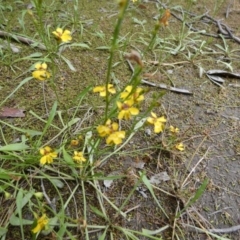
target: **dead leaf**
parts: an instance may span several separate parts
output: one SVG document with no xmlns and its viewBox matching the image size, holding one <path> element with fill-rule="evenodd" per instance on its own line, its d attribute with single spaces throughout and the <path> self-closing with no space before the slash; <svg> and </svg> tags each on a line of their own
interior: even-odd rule
<svg viewBox="0 0 240 240">
<path fill-rule="evenodd" d="M 14 108 L 3 107 L 0 111 L 0 118 L 13 117 L 13 118 L 18 117 L 25 117 L 24 111 L 26 110 Z"/>
<path fill-rule="evenodd" d="M 217 70 L 213 69 L 215 70 L 210 70 L 206 72 L 207 77 L 214 83 L 217 85 L 222 87 L 221 84 L 224 83 L 224 79 L 221 77 L 230 77 L 240 79 L 240 74 L 238 73 L 234 73 L 222 70 Z"/>
<path fill-rule="evenodd" d="M 139 3 L 138 8 L 143 9 L 147 9 L 146 5 L 140 4 Z"/>
<path fill-rule="evenodd" d="M 161 172 L 152 176 L 149 181 L 151 184 L 155 184 L 157 185 L 161 183 L 162 181 L 166 181 L 170 180 L 170 178 L 168 174 L 166 173 L 168 172 L 163 171 L 165 172 Z"/>
<path fill-rule="evenodd" d="M 207 71 L 207 74 L 210 75 L 219 76 L 228 77 L 239 78 L 240 80 L 240 74 L 238 73 L 234 73 L 222 70 L 214 70 L 216 69 Z"/>
<path fill-rule="evenodd" d="M 147 79 L 150 80 L 150 79 L 153 80 L 161 81 L 162 79 L 162 75 L 157 71 L 150 73 L 145 73 L 144 72 L 143 77 L 146 81 Z"/>
<path fill-rule="evenodd" d="M 137 191 L 145 198 L 148 198 L 147 194 L 145 192 L 148 190 L 145 188 L 141 187 L 137 187 L 136 190 Z"/>
<path fill-rule="evenodd" d="M 108 179 L 105 179 L 103 182 L 104 186 L 107 188 L 109 188 L 112 184 L 114 180 L 115 179 L 110 177 L 120 176 L 119 175 L 121 174 L 120 171 L 114 171 L 109 174 L 107 176 Z"/>
</svg>

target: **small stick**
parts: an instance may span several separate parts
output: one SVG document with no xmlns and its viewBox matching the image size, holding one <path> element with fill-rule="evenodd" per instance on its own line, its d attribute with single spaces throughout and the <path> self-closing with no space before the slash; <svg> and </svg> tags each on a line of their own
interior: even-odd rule
<svg viewBox="0 0 240 240">
<path fill-rule="evenodd" d="M 28 45 L 35 44 L 36 42 L 28 38 L 20 36 L 15 35 L 7 32 L 1 31 L 0 32 L 0 37 L 9 38 L 14 39 L 12 40 L 18 41 L 20 42 Z M 43 44 L 39 43 L 38 43 L 36 47 L 37 47 L 42 50 L 46 50 L 46 48 Z"/>
<path fill-rule="evenodd" d="M 140 207 L 142 205 L 140 204 L 137 205 L 131 208 L 124 212 L 126 214 L 135 209 Z"/>
<path fill-rule="evenodd" d="M 189 178 L 195 170 L 197 167 L 202 161 L 203 160 L 204 160 L 210 148 L 211 147 L 209 147 L 203 156 L 196 164 L 192 169 L 182 184 L 182 188 L 181 186 L 182 189 Z"/>
<path fill-rule="evenodd" d="M 43 185 L 43 181 L 41 178 L 41 186 L 43 193 L 44 196 L 47 202 L 56 213 L 56 208 L 55 207 L 52 203 L 45 190 L 44 183 Z"/>
<path fill-rule="evenodd" d="M 158 87 L 162 89 L 168 90 L 170 91 L 179 93 L 193 95 L 191 94 L 194 94 L 189 91 L 185 89 L 182 89 L 174 87 L 168 87 L 167 85 L 163 84 L 156 84 L 148 81 L 144 79 L 141 79 L 141 83 L 144 84 L 146 84 L 154 87 Z M 128 59 L 127 61 L 129 66 L 132 72 L 134 72 L 134 69 L 130 61 Z"/>
<path fill-rule="evenodd" d="M 206 232 L 215 233 L 229 233 L 233 232 L 238 231 L 240 230 L 240 225 L 233 226 L 229 228 L 217 229 L 201 229 L 197 227 L 187 224 L 183 224 L 183 226 L 184 226 L 195 231 L 196 232 L 208 233 Z"/>
</svg>

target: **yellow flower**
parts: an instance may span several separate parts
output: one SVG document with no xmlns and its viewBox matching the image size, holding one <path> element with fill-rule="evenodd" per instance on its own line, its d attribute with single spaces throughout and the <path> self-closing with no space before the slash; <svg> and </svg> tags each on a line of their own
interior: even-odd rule
<svg viewBox="0 0 240 240">
<path fill-rule="evenodd" d="M 80 152 L 74 151 L 74 154 L 73 158 L 76 162 L 81 164 L 81 163 L 86 161 L 86 160 L 83 155 L 83 152 Z"/>
<path fill-rule="evenodd" d="M 106 125 L 99 125 L 97 128 L 97 130 L 99 134 L 101 137 L 105 137 L 109 135 L 113 132 L 118 130 L 118 124 L 114 122 L 115 123 L 111 123 L 111 121 L 112 120 L 108 119 L 105 124 Z"/>
<path fill-rule="evenodd" d="M 170 131 L 173 133 L 178 133 L 179 132 L 179 128 L 176 127 L 175 129 L 173 126 L 170 126 Z"/>
<path fill-rule="evenodd" d="M 93 91 L 94 93 L 99 92 L 100 94 L 100 96 L 105 97 L 106 95 L 106 86 L 98 86 L 94 88 Z M 116 91 L 114 87 L 113 88 L 113 84 L 108 84 L 108 92 L 114 94 L 116 93 Z"/>
<path fill-rule="evenodd" d="M 45 165 L 46 163 L 49 164 L 53 162 L 53 159 L 57 157 L 57 153 L 52 150 L 49 146 L 47 146 L 45 147 L 40 149 L 40 154 L 44 157 L 41 157 L 40 162 L 41 165 Z"/>
<path fill-rule="evenodd" d="M 107 137 L 106 139 L 106 143 L 110 145 L 113 144 L 117 145 L 122 143 L 122 139 L 126 138 L 125 137 L 125 131 L 118 131 L 119 126 L 118 125 L 118 124 L 114 122 L 112 124 L 110 119 L 109 118 L 105 124 L 106 125 L 99 125 L 97 128 L 97 130 L 100 136 L 103 137 Z"/>
<path fill-rule="evenodd" d="M 68 30 L 64 30 L 64 32 L 62 28 L 57 28 L 56 31 L 54 31 L 52 32 L 57 40 L 60 42 L 68 42 L 72 40 L 71 32 Z"/>
<path fill-rule="evenodd" d="M 133 107 L 133 100 L 128 100 L 122 103 L 120 102 L 117 102 L 117 105 L 119 110 L 118 119 L 123 119 L 128 120 L 130 119 L 132 115 L 138 115 L 139 113 L 139 109 L 135 107 Z"/>
<path fill-rule="evenodd" d="M 120 94 L 120 98 L 124 100 L 129 99 L 129 100 L 133 100 L 134 103 L 138 103 L 144 100 L 143 91 L 143 89 L 138 87 L 135 91 L 136 92 L 132 92 L 133 86 L 130 85 L 126 87 L 124 91 Z"/>
<path fill-rule="evenodd" d="M 117 145 L 122 143 L 122 141 L 125 137 L 125 131 L 118 131 L 114 132 L 107 137 L 106 142 L 106 143 L 110 145 L 113 144 Z"/>
<path fill-rule="evenodd" d="M 37 226 L 33 229 L 32 230 L 33 233 L 37 233 L 41 231 L 41 230 L 45 228 L 49 221 L 45 213 L 44 215 L 43 213 L 42 218 L 41 216 L 38 220 L 37 218 Z"/>
<path fill-rule="evenodd" d="M 147 120 L 147 122 L 154 125 L 154 131 L 155 133 L 159 133 L 163 131 L 164 127 L 164 123 L 166 122 L 166 118 L 163 116 L 159 118 L 157 116 L 155 113 L 151 112 L 152 117 L 148 117 Z"/>
<path fill-rule="evenodd" d="M 178 144 L 174 147 L 180 151 L 184 151 L 185 147 L 183 144 L 184 143 L 180 143 Z"/>
<path fill-rule="evenodd" d="M 50 78 L 51 74 L 47 71 L 47 64 L 45 63 L 37 63 L 36 65 L 35 63 L 35 68 L 36 70 L 32 72 L 32 75 L 34 78 L 42 81 L 47 79 Z"/>
</svg>

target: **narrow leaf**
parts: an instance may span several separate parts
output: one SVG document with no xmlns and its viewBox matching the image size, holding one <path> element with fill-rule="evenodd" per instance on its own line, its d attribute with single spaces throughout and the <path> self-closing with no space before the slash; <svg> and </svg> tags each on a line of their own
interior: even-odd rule
<svg viewBox="0 0 240 240">
<path fill-rule="evenodd" d="M 63 56 L 61 55 L 59 56 L 63 59 L 70 69 L 71 70 L 75 72 L 76 72 L 76 69 L 75 68 L 70 61 L 71 60 L 69 60 Z"/>
<path fill-rule="evenodd" d="M 11 225 L 16 226 L 20 226 L 21 224 L 24 225 L 32 225 L 33 221 L 25 219 L 20 218 L 15 216 L 15 214 L 11 214 L 13 215 L 11 216 L 9 221 Z"/>
<path fill-rule="evenodd" d="M 91 210 L 97 215 L 105 219 L 106 219 L 106 218 L 102 212 L 95 207 L 91 205 L 90 206 Z"/>
<path fill-rule="evenodd" d="M 5 146 L 0 147 L 0 151 L 20 151 L 25 150 L 29 148 L 29 146 L 22 142 L 23 143 L 19 143 L 9 144 Z"/>
</svg>

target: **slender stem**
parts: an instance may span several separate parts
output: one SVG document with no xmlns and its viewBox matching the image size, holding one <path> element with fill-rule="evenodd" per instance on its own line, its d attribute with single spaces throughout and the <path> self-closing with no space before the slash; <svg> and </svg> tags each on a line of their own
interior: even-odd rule
<svg viewBox="0 0 240 240">
<path fill-rule="evenodd" d="M 84 212 L 84 220 L 87 221 L 87 205 L 85 191 L 84 181 L 81 181 L 82 190 L 83 198 Z M 86 227 L 85 232 L 85 236 L 87 240 L 89 239 L 89 237 L 88 232 Z"/>
<path fill-rule="evenodd" d="M 117 47 L 117 42 L 120 30 L 125 13 L 128 5 L 128 1 L 130 0 L 127 0 L 126 3 L 123 3 L 123 6 L 120 6 L 120 11 L 117 23 L 115 27 L 113 37 L 112 44 L 110 50 L 110 54 L 108 64 L 107 74 L 105 88 L 106 86 L 106 99 L 105 116 L 105 122 L 108 118 L 109 100 L 109 96 L 108 85 L 110 81 L 111 72 L 113 59 L 114 54 L 115 50 Z"/>
</svg>

